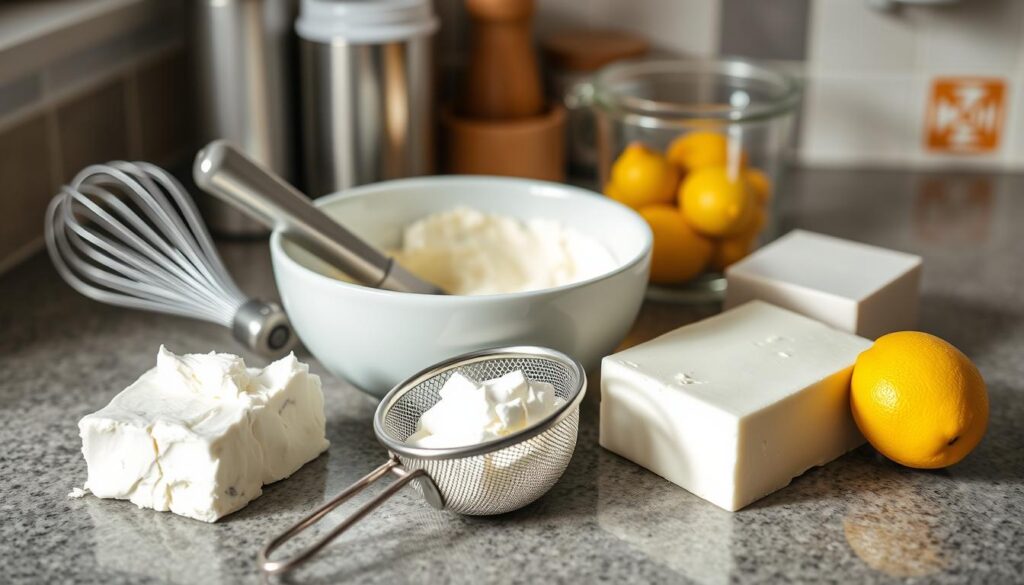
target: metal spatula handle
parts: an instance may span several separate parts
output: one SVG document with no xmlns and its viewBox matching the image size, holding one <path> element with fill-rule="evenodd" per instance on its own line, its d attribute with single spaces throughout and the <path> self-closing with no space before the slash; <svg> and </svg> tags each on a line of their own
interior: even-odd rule
<svg viewBox="0 0 1024 585">
<path fill-rule="evenodd" d="M 431 294 L 442 294 L 439 289 L 406 271 L 391 258 L 366 242 L 316 208 L 305 196 L 285 181 L 223 140 L 217 140 L 209 144 L 198 153 L 193 169 L 195 182 L 203 190 L 227 202 L 271 228 L 281 229 L 288 238 L 364 285 L 395 291 Z"/>
</svg>

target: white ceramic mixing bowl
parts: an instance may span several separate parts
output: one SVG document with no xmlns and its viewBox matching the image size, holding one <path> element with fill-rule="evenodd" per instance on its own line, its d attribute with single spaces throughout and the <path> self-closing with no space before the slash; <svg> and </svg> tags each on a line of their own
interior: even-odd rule
<svg viewBox="0 0 1024 585">
<path fill-rule="evenodd" d="M 337 272 L 274 232 L 270 242 L 276 282 L 291 322 L 308 349 L 334 374 L 379 397 L 410 374 L 455 355 L 495 346 L 534 345 L 551 347 L 576 358 L 590 370 L 626 336 L 641 306 L 648 275 L 652 236 L 647 224 L 633 211 L 609 199 L 576 187 L 525 179 L 466 176 L 439 176 L 381 182 L 317 199 L 316 205 L 361 237 L 385 250 L 399 247 L 403 227 L 429 214 L 463 206 L 524 219 L 551 218 L 601 242 L 617 260 L 616 268 L 600 276 L 569 285 L 530 292 L 477 296 L 441 296 L 400 293 L 364 287 L 328 276 Z"/>
</svg>

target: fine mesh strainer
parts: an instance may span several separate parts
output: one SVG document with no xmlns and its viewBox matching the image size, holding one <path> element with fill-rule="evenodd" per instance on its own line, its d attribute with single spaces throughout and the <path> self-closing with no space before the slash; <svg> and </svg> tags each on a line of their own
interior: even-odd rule
<svg viewBox="0 0 1024 585">
<path fill-rule="evenodd" d="M 259 555 L 260 569 L 269 573 L 284 572 L 306 561 L 335 538 L 411 482 L 432 507 L 469 515 L 495 515 L 519 509 L 542 496 L 557 482 L 571 459 L 577 440 L 580 404 L 585 394 L 586 378 L 583 368 L 577 361 L 559 352 L 547 348 L 521 346 L 484 350 L 453 358 L 418 373 L 399 384 L 385 396 L 375 412 L 374 428 L 377 439 L 388 448 L 390 459 L 266 545 Z M 565 403 L 540 423 L 518 432 L 486 442 L 462 447 L 436 449 L 409 446 L 404 442 L 414 431 L 421 415 L 440 400 L 439 390 L 455 371 L 477 380 L 489 380 L 520 369 L 528 379 L 550 383 Z M 360 507 L 312 545 L 287 560 L 271 561 L 268 556 L 287 541 L 316 523 L 334 509 L 389 473 L 399 478 L 380 494 Z"/>
</svg>

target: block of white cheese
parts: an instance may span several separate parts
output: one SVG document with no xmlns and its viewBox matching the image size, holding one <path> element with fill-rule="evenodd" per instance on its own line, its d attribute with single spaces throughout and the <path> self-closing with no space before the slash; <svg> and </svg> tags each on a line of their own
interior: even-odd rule
<svg viewBox="0 0 1024 585">
<path fill-rule="evenodd" d="M 858 354 L 872 344 L 867 340 L 757 300 L 604 358 L 601 371 L 600 444 L 726 510 L 735 511 L 785 486 L 810 467 L 823 465 L 863 443 L 849 408 L 849 386 L 852 368 Z"/>
<path fill-rule="evenodd" d="M 100 498 L 128 499 L 139 507 L 176 513 L 210 523 L 237 510 L 261 494 L 261 486 L 288 477 L 327 448 L 321 381 L 291 354 L 262 369 L 248 369 L 240 357 L 223 353 L 176 355 L 160 347 L 155 368 L 149 370 L 102 409 L 78 422 L 89 473 L 85 488 Z"/>
<path fill-rule="evenodd" d="M 918 256 L 801 230 L 794 230 L 726 269 L 727 286 L 725 304 L 726 309 L 757 299 L 790 309 L 840 329 L 873 339 L 890 332 L 915 328 L 917 320 L 919 288 L 922 260 Z"/>
</svg>

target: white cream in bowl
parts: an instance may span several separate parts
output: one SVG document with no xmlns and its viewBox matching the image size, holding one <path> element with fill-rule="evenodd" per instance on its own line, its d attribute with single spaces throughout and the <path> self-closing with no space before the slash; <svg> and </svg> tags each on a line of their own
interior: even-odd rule
<svg viewBox="0 0 1024 585">
<path fill-rule="evenodd" d="M 423 217 L 407 226 L 403 232 L 402 247 L 392 254 L 400 264 L 421 278 L 435 284 L 450 294 L 473 295 L 517 293 L 561 286 L 598 276 L 615 268 L 616 261 L 609 251 L 597 241 L 557 221 L 544 218 L 534 218 L 523 221 L 505 215 L 483 212 L 465 205 Z"/>
</svg>

